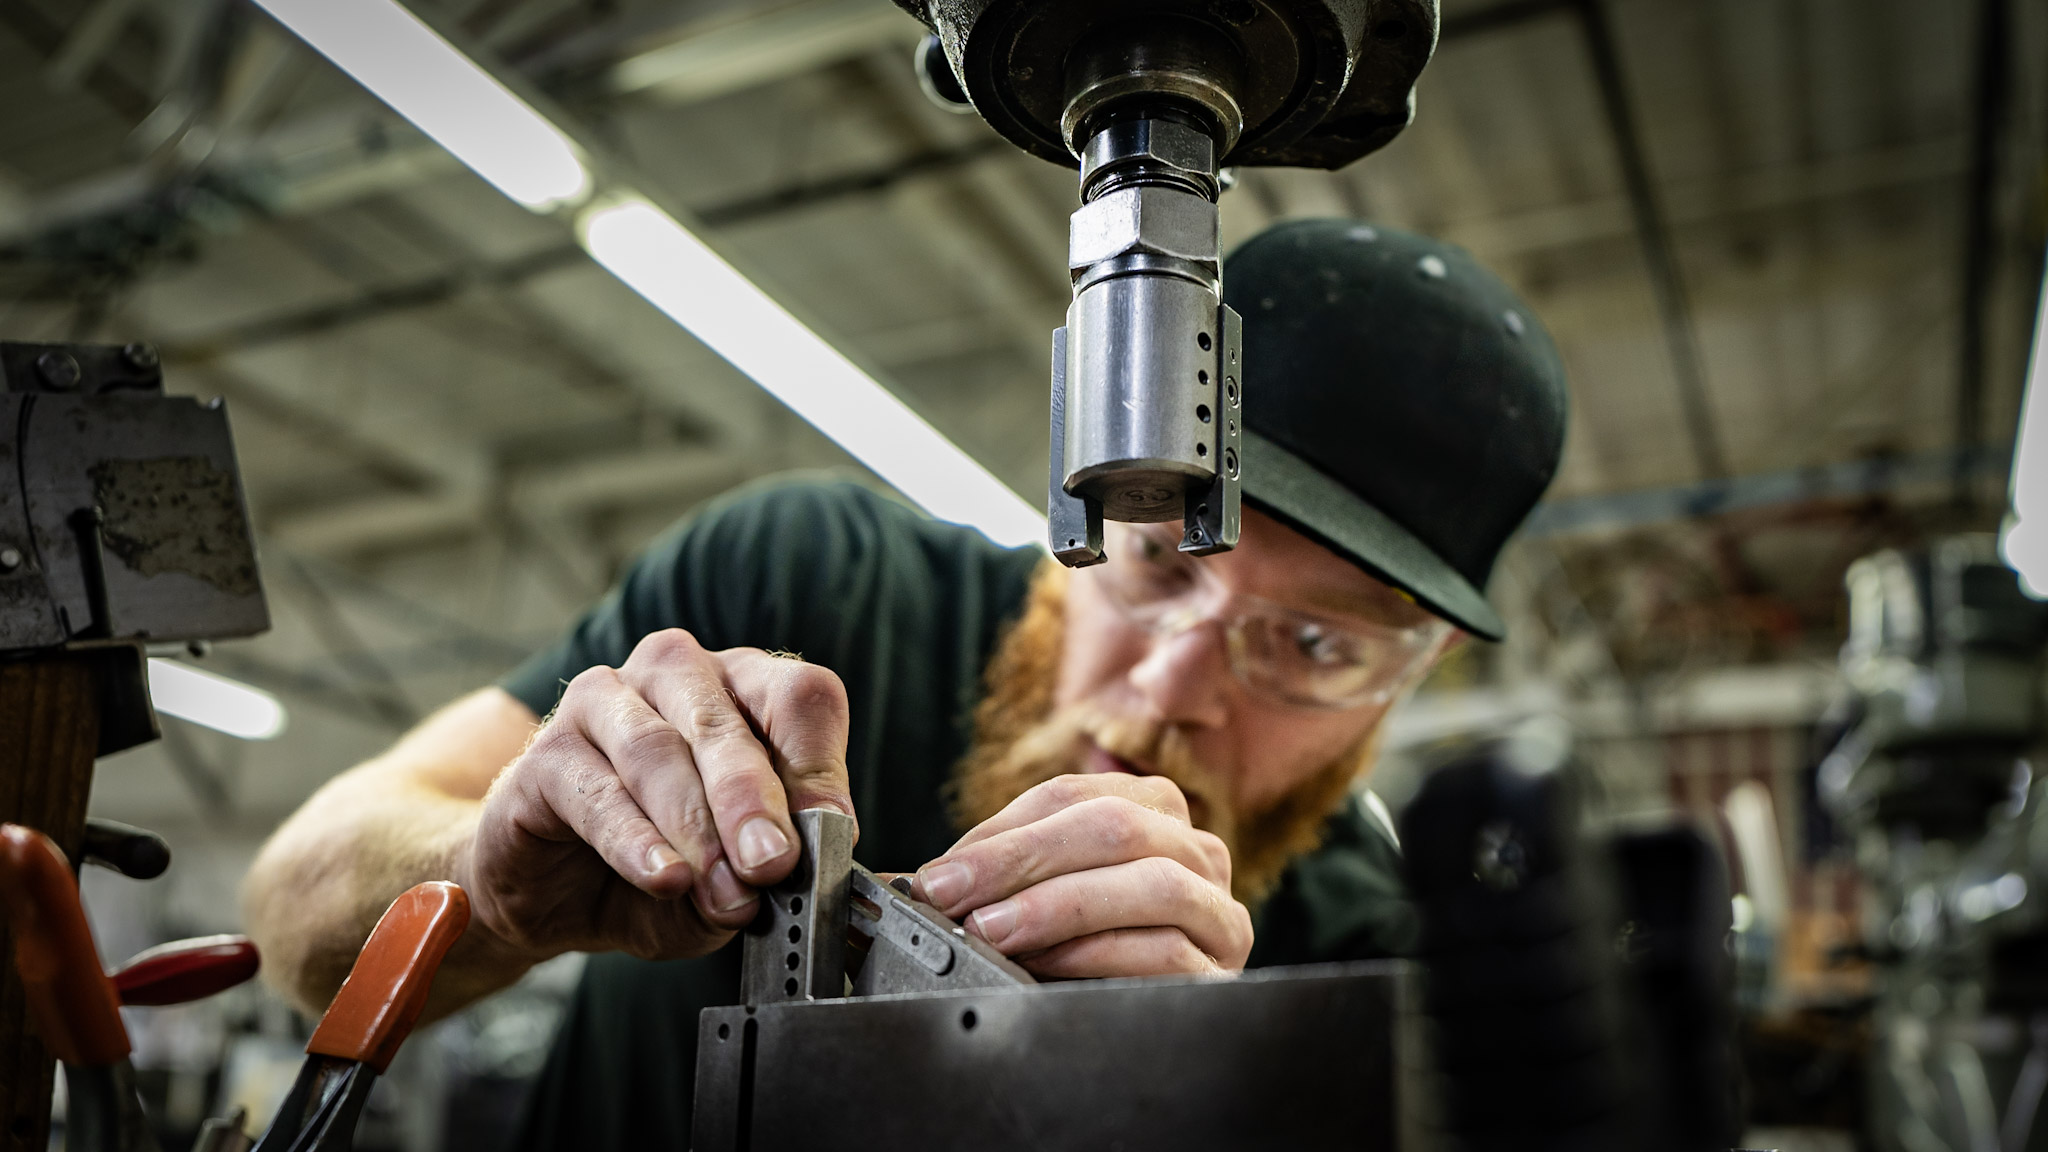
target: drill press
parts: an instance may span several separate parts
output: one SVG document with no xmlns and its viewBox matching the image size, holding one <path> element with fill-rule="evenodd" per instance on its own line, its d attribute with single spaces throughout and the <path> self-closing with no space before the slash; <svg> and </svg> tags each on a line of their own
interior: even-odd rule
<svg viewBox="0 0 2048 1152">
<path fill-rule="evenodd" d="M 1002 135 L 1033 155 L 1079 168 L 1081 205 L 1072 218 L 1069 255 L 1073 294 L 1066 325 L 1053 336 L 1050 520 L 1051 551 L 1069 567 L 1101 561 L 1103 518 L 1130 522 L 1183 521 L 1181 551 L 1202 555 L 1232 548 L 1238 537 L 1245 376 L 1235 313 L 1222 303 L 1218 202 L 1225 165 L 1341 167 L 1390 141 L 1412 119 L 1414 82 L 1436 45 L 1436 0 L 896 0 L 933 31 L 932 47 L 917 56 L 930 88 L 960 94 Z"/>
</svg>

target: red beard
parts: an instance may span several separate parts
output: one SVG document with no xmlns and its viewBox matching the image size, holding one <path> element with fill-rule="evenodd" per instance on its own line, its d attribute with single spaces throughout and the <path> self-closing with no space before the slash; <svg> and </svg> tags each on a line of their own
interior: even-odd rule
<svg viewBox="0 0 2048 1152">
<path fill-rule="evenodd" d="M 1377 744 L 1377 726 L 1354 747 L 1321 768 L 1276 803 L 1256 812 L 1239 811 L 1225 778 L 1196 756 L 1184 727 L 1137 721 L 1086 701 L 1055 710 L 1052 702 L 1064 632 L 1065 571 L 1048 562 L 1034 578 L 1025 613 L 1005 636 L 987 670 L 988 693 L 976 710 L 975 742 L 956 771 L 949 799 L 957 825 L 964 831 L 995 815 L 1029 788 L 1058 776 L 1101 769 L 1098 751 L 1123 762 L 1117 767 L 1171 779 L 1187 797 L 1192 824 L 1220 837 L 1231 852 L 1234 897 L 1253 906 L 1269 895 L 1290 861 L 1320 845 L 1323 826 L 1373 760 Z"/>
</svg>

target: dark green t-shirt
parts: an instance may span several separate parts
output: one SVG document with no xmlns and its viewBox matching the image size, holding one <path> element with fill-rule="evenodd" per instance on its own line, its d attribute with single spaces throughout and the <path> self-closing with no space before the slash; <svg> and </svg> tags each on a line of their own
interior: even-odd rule
<svg viewBox="0 0 2048 1152">
<path fill-rule="evenodd" d="M 642 636 L 669 627 L 685 628 L 710 650 L 746 646 L 793 652 L 840 675 L 850 703 L 848 769 L 862 836 L 855 857 L 873 870 L 910 871 L 942 853 L 955 839 L 941 790 L 967 748 L 984 670 L 1004 627 L 1019 614 L 1040 550 L 999 548 L 971 529 L 940 523 L 849 482 L 782 481 L 742 488 L 657 539 L 611 593 L 558 642 L 507 676 L 501 685 L 539 715 L 554 707 L 562 685 L 588 666 L 622 664 Z M 650 963 L 615 954 L 592 956 L 529 1105 L 523 1147 L 598 1152 L 688 1147 L 698 1014 L 704 1007 L 738 1002 L 737 945 L 697 960 Z M 1357 804 L 1348 804 L 1330 822 L 1323 848 L 1292 866 L 1258 916 L 1254 967 L 1379 957 L 1407 951 L 1415 929 L 1398 881 L 1398 855 L 1387 831 Z"/>
</svg>

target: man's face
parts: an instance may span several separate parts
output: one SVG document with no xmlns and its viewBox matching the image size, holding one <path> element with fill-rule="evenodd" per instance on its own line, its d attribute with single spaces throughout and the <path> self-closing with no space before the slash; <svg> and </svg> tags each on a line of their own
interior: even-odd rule
<svg viewBox="0 0 2048 1152">
<path fill-rule="evenodd" d="M 1198 560 L 1177 554 L 1178 525 L 1107 525 L 1108 563 L 1074 573 L 1068 585 L 1064 635 L 1052 702 L 1056 713 L 1080 712 L 1098 718 L 1084 729 L 1082 771 L 1157 772 L 1161 766 L 1131 759 L 1152 742 L 1118 739 L 1119 733 L 1172 731 L 1208 788 L 1190 790 L 1198 809 L 1210 788 L 1241 818 L 1269 811 L 1362 747 L 1392 704 L 1450 644 L 1456 632 L 1358 567 L 1270 517 L 1246 507 L 1237 550 Z"/>
</svg>

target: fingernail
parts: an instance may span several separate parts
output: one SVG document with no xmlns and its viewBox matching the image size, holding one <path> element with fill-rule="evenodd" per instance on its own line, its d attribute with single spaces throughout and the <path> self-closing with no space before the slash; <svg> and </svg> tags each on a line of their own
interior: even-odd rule
<svg viewBox="0 0 2048 1152">
<path fill-rule="evenodd" d="M 727 861 L 721 857 L 708 871 L 706 888 L 712 908 L 719 912 L 731 912 L 754 901 L 755 893 L 743 883 Z"/>
<path fill-rule="evenodd" d="M 789 850 L 789 842 L 785 834 L 767 817 L 756 817 L 745 824 L 740 831 L 738 848 L 741 865 L 750 869 L 759 868 L 779 858 Z"/>
<path fill-rule="evenodd" d="M 682 857 L 665 843 L 652 846 L 647 853 L 647 863 L 651 872 L 658 874 L 675 865 L 682 862 Z"/>
<path fill-rule="evenodd" d="M 973 880 L 969 866 L 960 862 L 948 862 L 929 866 L 919 871 L 917 879 L 926 901 L 942 910 L 951 907 L 967 894 Z"/>
<path fill-rule="evenodd" d="M 1005 900 L 978 910 L 970 915 L 970 926 L 989 944 L 998 944 L 1015 930 L 1019 910 L 1014 902 Z"/>
</svg>

